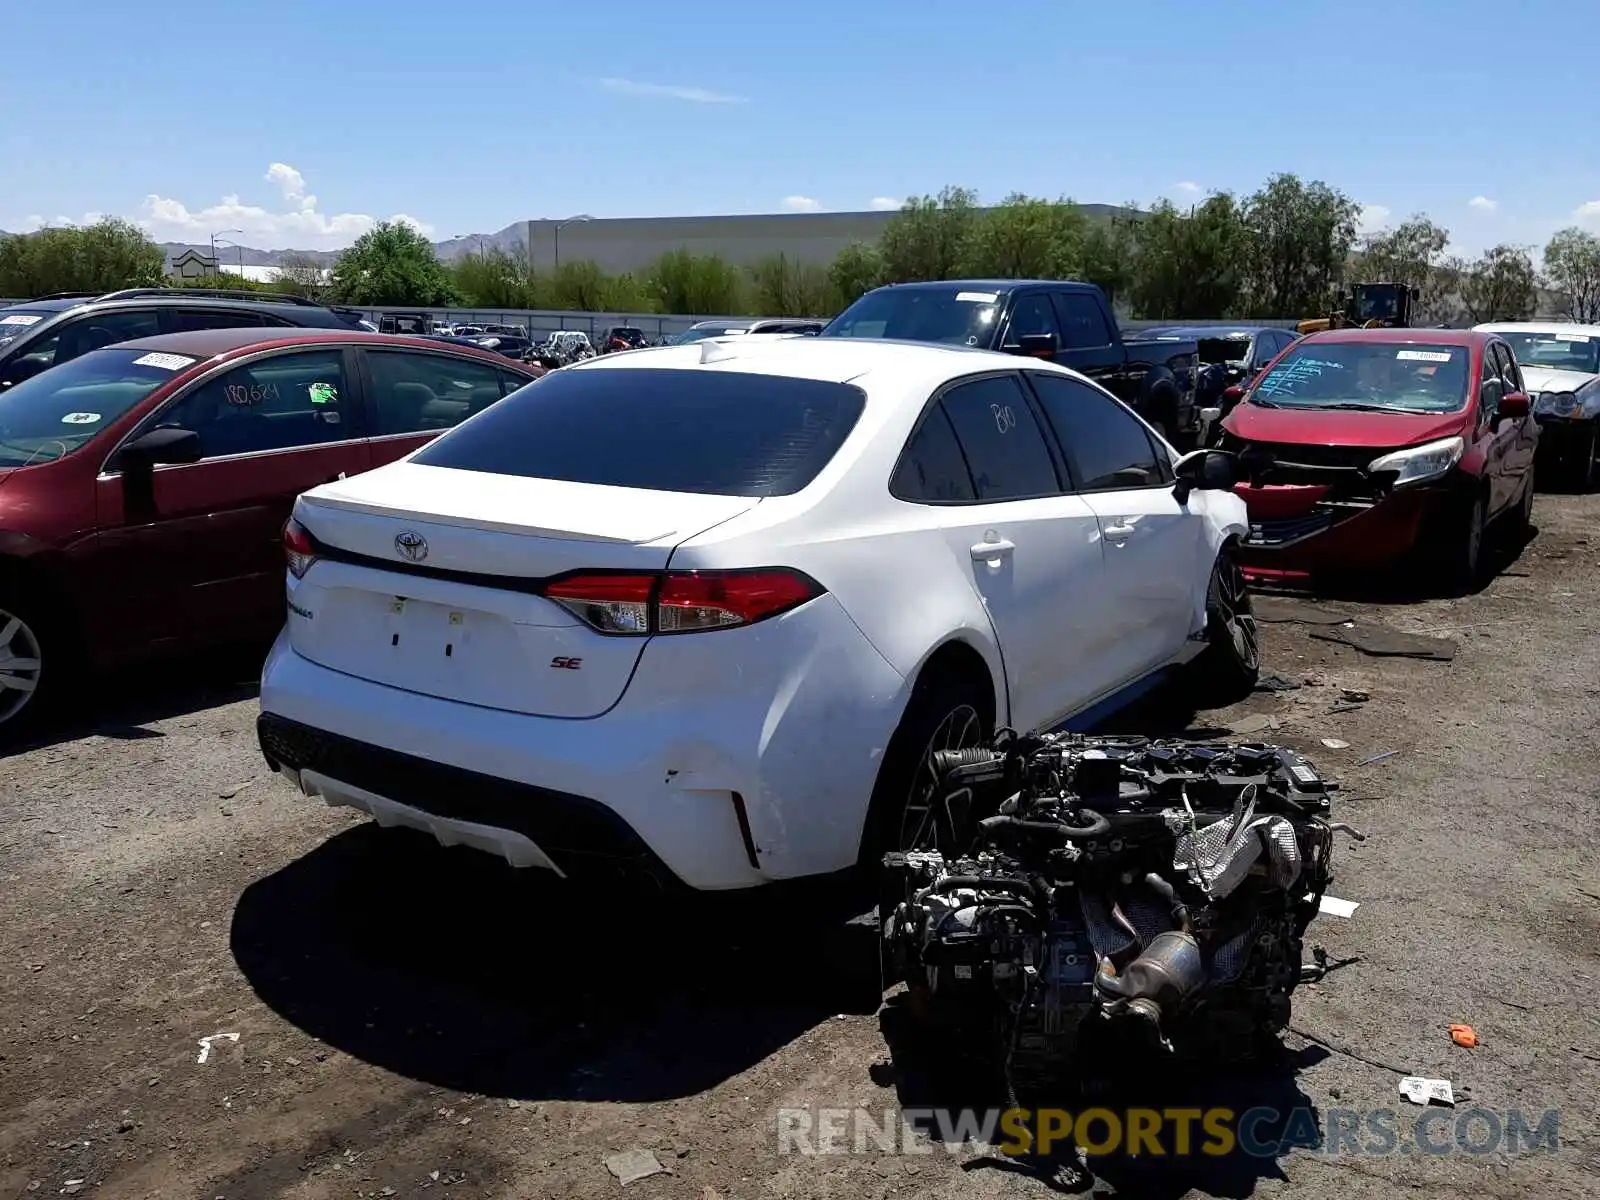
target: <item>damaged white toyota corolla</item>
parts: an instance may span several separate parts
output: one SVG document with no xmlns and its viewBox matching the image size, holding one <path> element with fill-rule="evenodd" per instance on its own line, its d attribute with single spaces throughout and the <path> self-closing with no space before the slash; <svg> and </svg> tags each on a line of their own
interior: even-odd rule
<svg viewBox="0 0 1600 1200">
<path fill-rule="evenodd" d="M 290 617 L 263 670 L 259 735 L 267 759 L 309 795 L 568 877 L 630 873 L 696 889 L 733 889 L 850 869 L 926 836 L 929 753 L 983 744 L 996 724 L 1024 730 L 1090 721 L 1180 665 L 1218 702 L 1251 688 L 1257 671 L 1256 629 L 1231 545 L 1247 531 L 1231 457 L 1209 450 L 1182 457 L 1106 391 L 1063 367 L 1000 353 L 866 340 L 744 340 L 642 350 L 577 364 L 521 389 L 400 462 L 305 493 L 285 531 Z"/>
</svg>

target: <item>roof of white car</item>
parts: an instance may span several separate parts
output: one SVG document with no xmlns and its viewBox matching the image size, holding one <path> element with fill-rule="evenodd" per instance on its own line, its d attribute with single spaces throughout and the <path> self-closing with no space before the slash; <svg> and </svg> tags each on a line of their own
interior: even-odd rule
<svg viewBox="0 0 1600 1200">
<path fill-rule="evenodd" d="M 728 370 L 843 383 L 881 372 L 893 372 L 897 382 L 927 387 L 987 368 L 1018 368 L 1019 360 L 1011 355 L 956 346 L 874 339 L 742 335 L 725 339 L 711 338 L 684 345 L 642 349 L 576 364 L 567 370 L 651 368 L 655 369 Z M 1028 365 L 1048 369 L 1060 369 L 1039 360 L 1028 360 Z"/>
<path fill-rule="evenodd" d="M 1521 322 L 1503 322 L 1479 324 L 1473 327 L 1475 331 L 1498 333 L 1513 333 L 1518 332 L 1560 334 L 1564 333 L 1600 340 L 1600 325 L 1581 324 L 1557 321 L 1525 321 Z"/>
</svg>

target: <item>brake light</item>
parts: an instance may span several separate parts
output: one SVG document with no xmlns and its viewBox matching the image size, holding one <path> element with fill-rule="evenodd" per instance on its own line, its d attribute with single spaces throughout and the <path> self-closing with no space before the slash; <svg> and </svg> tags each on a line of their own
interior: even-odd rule
<svg viewBox="0 0 1600 1200">
<path fill-rule="evenodd" d="M 802 573 L 783 568 L 749 570 L 669 572 L 658 574 L 579 573 L 548 583 L 542 594 L 559 604 L 599 632 L 614 635 L 676 634 L 746 626 L 780 614 L 822 595 L 826 589 Z"/>
<path fill-rule="evenodd" d="M 308 531 L 297 521 L 291 517 L 284 526 L 283 541 L 288 569 L 295 578 L 303 578 L 316 559 L 316 546 Z"/>
</svg>

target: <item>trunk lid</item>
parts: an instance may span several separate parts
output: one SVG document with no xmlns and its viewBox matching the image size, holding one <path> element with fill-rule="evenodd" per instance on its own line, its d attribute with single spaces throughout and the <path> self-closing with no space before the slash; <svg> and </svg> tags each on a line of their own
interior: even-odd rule
<svg viewBox="0 0 1600 1200">
<path fill-rule="evenodd" d="M 403 462 L 314 490 L 300 499 L 295 517 L 328 552 L 301 581 L 290 580 L 289 636 L 297 654 L 331 669 L 407 691 L 524 714 L 571 718 L 598 717 L 620 700 L 648 637 L 601 635 L 560 604 L 536 594 L 539 581 L 576 571 L 661 571 L 680 542 L 754 507 L 756 498 L 662 492 L 496 475 Z"/>
</svg>

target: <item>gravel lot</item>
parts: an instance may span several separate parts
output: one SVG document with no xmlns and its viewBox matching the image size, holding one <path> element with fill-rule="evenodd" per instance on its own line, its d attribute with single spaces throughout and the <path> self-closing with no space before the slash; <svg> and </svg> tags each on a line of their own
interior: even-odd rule
<svg viewBox="0 0 1600 1200">
<path fill-rule="evenodd" d="M 879 1017 L 840 1015 L 839 964 L 869 946 L 859 928 L 819 938 L 775 920 L 760 943 L 666 910 L 565 895 L 542 880 L 312 805 L 267 771 L 255 747 L 249 660 L 151 688 L 158 671 L 113 685 L 96 716 L 0 762 L 0 1197 L 88 1193 L 119 1197 L 586 1197 L 620 1190 L 604 1161 L 618 1151 L 646 1147 L 671 1171 L 626 1187 L 628 1197 L 1027 1196 L 1048 1194 L 1037 1178 L 975 1165 L 971 1146 L 916 1155 L 779 1156 L 774 1122 L 780 1107 L 914 1104 L 910 1073 L 889 1063 Z M 1298 995 L 1287 1069 L 1273 1077 L 1229 1081 L 1225 1103 L 1266 1096 L 1315 1109 L 1399 1109 L 1403 1142 L 1414 1113 L 1396 1093 L 1402 1072 L 1452 1079 L 1460 1108 L 1560 1110 L 1559 1153 L 1375 1157 L 1301 1149 L 1274 1159 L 1104 1161 L 1097 1195 L 1390 1197 L 1410 1189 L 1447 1197 L 1600 1195 L 1596 1095 L 1600 1090 L 1600 869 L 1596 865 L 1600 688 L 1600 497 L 1544 496 L 1536 507 L 1537 536 L 1481 594 L 1454 601 L 1323 600 L 1358 623 L 1456 639 L 1453 662 L 1371 657 L 1311 636 L 1320 626 L 1284 620 L 1264 625 L 1268 667 L 1303 686 L 1196 719 L 1213 727 L 1270 714 L 1279 726 L 1252 736 L 1295 744 L 1345 787 L 1337 813 L 1371 835 L 1365 846 L 1341 845 L 1335 894 L 1362 902 L 1352 920 L 1319 919 L 1311 934 L 1336 959 L 1358 959 Z M 1463 1050 L 1446 1032 L 1454 1021 L 1473 1024 L 1482 1044 Z M 1342 688 L 1369 692 L 1370 702 L 1333 714 Z M 237 1033 L 199 1061 L 202 1036 Z"/>
</svg>

